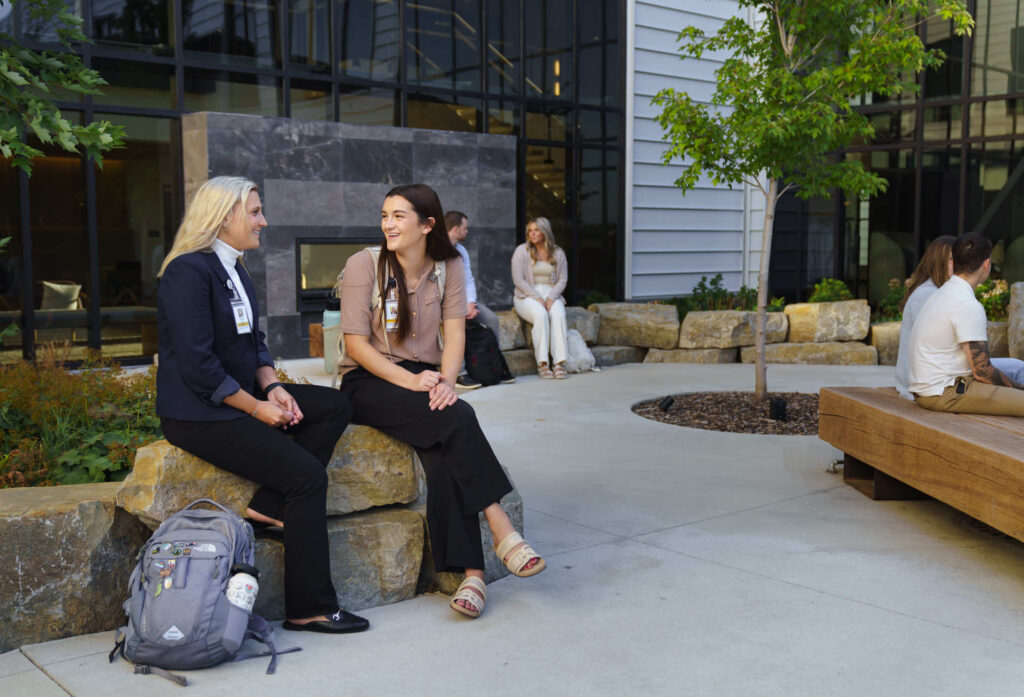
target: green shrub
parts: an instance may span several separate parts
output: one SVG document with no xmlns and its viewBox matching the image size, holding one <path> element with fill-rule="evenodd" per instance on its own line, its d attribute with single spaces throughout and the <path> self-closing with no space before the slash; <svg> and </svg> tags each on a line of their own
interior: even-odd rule
<svg viewBox="0 0 1024 697">
<path fill-rule="evenodd" d="M 884 322 L 901 320 L 902 316 L 899 305 L 902 300 L 905 290 L 905 285 L 899 278 L 894 278 L 889 281 L 887 294 L 879 301 L 878 308 L 875 317 L 875 321 Z"/>
<path fill-rule="evenodd" d="M 599 290 L 592 290 L 585 294 L 579 304 L 583 307 L 586 308 L 593 304 L 606 303 L 614 301 L 609 295 Z"/>
<path fill-rule="evenodd" d="M 1008 307 L 1010 299 L 1010 290 L 1006 281 L 1002 279 L 995 280 L 989 279 L 975 288 L 975 295 L 984 308 L 988 321 L 1006 321 L 1008 316 Z"/>
<path fill-rule="evenodd" d="M 730 291 L 724 287 L 722 274 L 718 273 L 709 281 L 705 275 L 694 287 L 691 295 L 667 298 L 654 301 L 660 304 L 675 305 L 681 322 L 689 311 L 708 311 L 729 310 L 754 311 L 757 307 L 757 290 L 743 285 L 736 291 Z M 781 298 L 772 298 L 768 305 L 768 311 L 781 311 L 785 305 L 785 300 Z"/>
<path fill-rule="evenodd" d="M 768 302 L 766 308 L 767 312 L 783 312 L 786 305 L 785 297 L 776 297 L 772 296 Z"/>
<path fill-rule="evenodd" d="M 838 279 L 830 278 L 823 278 L 819 283 L 815 284 L 812 295 L 808 299 L 808 303 L 834 302 L 853 299 L 853 295 L 849 290 L 844 282 Z"/>
</svg>

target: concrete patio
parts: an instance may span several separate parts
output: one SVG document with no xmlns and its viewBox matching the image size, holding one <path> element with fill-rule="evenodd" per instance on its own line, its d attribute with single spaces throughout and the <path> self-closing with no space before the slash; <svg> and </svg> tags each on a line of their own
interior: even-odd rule
<svg viewBox="0 0 1024 697">
<path fill-rule="evenodd" d="M 0 656 L 0 695 L 7 697 L 105 697 L 110 695 L 277 696 L 575 695 L 800 696 L 936 695 L 994 697 L 1024 694 L 1024 545 L 985 529 L 947 506 L 932 501 L 876 502 L 862 496 L 825 469 L 840 453 L 815 437 L 730 434 L 694 430 L 647 421 L 630 413 L 630 404 L 646 398 L 684 391 L 751 389 L 754 369 L 746 365 L 631 364 L 556 382 L 530 377 L 463 395 L 474 405 L 495 450 L 523 495 L 527 536 L 548 561 L 549 570 L 532 579 L 506 578 L 490 586 L 485 614 L 475 622 L 454 614 L 439 594 L 365 611 L 373 626 L 366 634 L 336 637 L 280 631 L 279 646 L 302 645 L 303 652 L 281 656 L 276 676 L 266 676 L 263 658 L 190 673 L 187 691 L 157 677 L 136 676 L 123 660 L 109 666 L 110 632 L 33 645 Z M 892 367 L 771 366 L 768 386 L 774 391 L 815 391 L 822 385 L 884 385 L 891 381 Z M 316 361 L 297 361 L 288 366 L 292 375 L 317 373 Z M 111 579 L 112 591 L 121 592 L 126 579 Z"/>
</svg>

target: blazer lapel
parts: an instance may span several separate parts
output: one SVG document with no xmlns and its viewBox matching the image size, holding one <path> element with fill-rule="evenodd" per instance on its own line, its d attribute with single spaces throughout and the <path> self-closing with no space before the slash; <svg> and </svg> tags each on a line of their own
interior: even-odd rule
<svg viewBox="0 0 1024 697">
<path fill-rule="evenodd" d="M 249 301 L 252 310 L 253 318 L 253 328 L 251 335 L 254 342 L 258 348 L 259 342 L 258 336 L 259 330 L 259 309 L 256 297 L 256 293 L 254 285 L 247 271 L 242 263 L 236 261 L 235 270 L 241 281 Z"/>
</svg>

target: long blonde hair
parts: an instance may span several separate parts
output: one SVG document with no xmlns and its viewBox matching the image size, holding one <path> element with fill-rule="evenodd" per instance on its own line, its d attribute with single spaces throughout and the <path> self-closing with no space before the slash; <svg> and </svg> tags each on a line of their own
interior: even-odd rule
<svg viewBox="0 0 1024 697">
<path fill-rule="evenodd" d="M 258 191 L 257 185 L 250 180 L 240 177 L 219 176 L 208 180 L 200 186 L 187 209 L 176 235 L 171 249 L 165 258 L 157 275 L 161 277 L 170 262 L 179 256 L 192 252 L 210 249 L 220 230 L 223 223 L 239 204 L 244 207 L 246 199 L 251 191 Z"/>
<path fill-rule="evenodd" d="M 550 221 L 545 217 L 537 217 L 530 220 L 527 225 L 527 231 L 531 225 L 535 224 L 544 236 L 546 249 L 549 262 L 554 266 L 556 264 L 555 257 L 556 250 L 559 249 L 555 241 Z M 528 251 L 532 260 L 536 263 L 537 257 L 537 248 L 529 239 L 528 233 L 526 243 Z"/>
</svg>

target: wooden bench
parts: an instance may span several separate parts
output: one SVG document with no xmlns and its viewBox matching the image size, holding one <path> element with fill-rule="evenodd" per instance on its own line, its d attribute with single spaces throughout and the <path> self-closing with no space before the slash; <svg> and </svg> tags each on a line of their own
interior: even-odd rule
<svg viewBox="0 0 1024 697">
<path fill-rule="evenodd" d="M 844 452 L 844 481 L 874 499 L 898 499 L 932 497 L 1024 542 L 1024 418 L 941 413 L 929 411 L 899 397 L 893 388 L 831 387 L 821 389 L 819 401 L 819 437 Z"/>
</svg>

